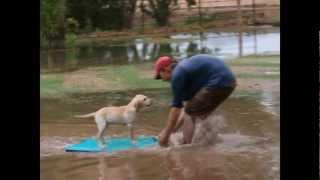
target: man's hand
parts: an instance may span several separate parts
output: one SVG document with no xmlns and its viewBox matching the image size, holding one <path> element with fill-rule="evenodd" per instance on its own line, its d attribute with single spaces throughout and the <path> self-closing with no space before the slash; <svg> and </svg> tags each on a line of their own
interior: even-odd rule
<svg viewBox="0 0 320 180">
<path fill-rule="evenodd" d="M 169 116 L 166 127 L 164 128 L 158 136 L 159 140 L 159 144 L 162 146 L 168 146 L 169 137 L 176 125 L 176 123 L 180 114 L 181 110 L 181 108 L 172 107 L 170 110 Z"/>
<path fill-rule="evenodd" d="M 167 129 L 163 129 L 158 136 L 159 141 L 159 145 L 162 146 L 166 146 L 164 147 L 168 146 L 168 143 L 170 135 L 169 136 L 166 130 Z"/>
</svg>

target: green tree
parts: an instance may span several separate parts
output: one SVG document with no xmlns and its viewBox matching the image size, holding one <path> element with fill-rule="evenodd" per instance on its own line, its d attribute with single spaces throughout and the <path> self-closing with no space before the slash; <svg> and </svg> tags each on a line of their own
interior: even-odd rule
<svg viewBox="0 0 320 180">
<path fill-rule="evenodd" d="M 42 43 L 47 42 L 50 49 L 52 46 L 52 41 L 57 40 L 64 40 L 64 26 L 65 4 L 65 0 L 41 0 L 40 3 L 40 39 Z"/>
<path fill-rule="evenodd" d="M 156 22 L 158 26 L 165 26 L 169 24 L 169 19 L 172 13 L 175 9 L 178 9 L 174 6 L 178 5 L 178 0 L 146 0 L 146 5 L 143 3 L 140 4 L 140 8 L 143 13 L 145 13 L 155 19 Z M 186 0 L 186 1 L 188 4 L 188 6 L 194 5 L 196 4 L 195 0 Z"/>
<path fill-rule="evenodd" d="M 196 0 L 186 0 L 188 4 L 188 6 L 196 5 Z"/>
<path fill-rule="evenodd" d="M 123 10 L 123 26 L 124 28 L 128 28 L 128 29 L 132 27 L 133 17 L 134 19 L 134 14 L 136 10 L 136 8 L 137 0 L 123 0 L 120 2 L 122 2 L 121 6 Z"/>
<path fill-rule="evenodd" d="M 67 17 L 71 17 L 75 19 L 79 22 L 79 28 L 83 30 L 86 29 L 89 31 L 91 31 L 97 28 L 104 30 L 130 28 L 132 24 L 132 22 L 136 8 L 136 4 L 137 0 L 67 0 Z"/>
<path fill-rule="evenodd" d="M 147 6 L 143 3 L 140 4 L 140 8 L 143 13 L 145 13 L 155 19 L 156 22 L 158 26 L 164 26 L 168 25 L 169 21 L 169 18 L 171 14 L 173 9 L 172 10 L 171 5 L 176 4 L 177 4 L 177 0 L 147 0 Z"/>
</svg>

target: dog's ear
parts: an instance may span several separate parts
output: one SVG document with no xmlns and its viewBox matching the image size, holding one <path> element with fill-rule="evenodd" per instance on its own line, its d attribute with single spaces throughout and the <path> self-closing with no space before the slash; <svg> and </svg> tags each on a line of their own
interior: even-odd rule
<svg viewBox="0 0 320 180">
<path fill-rule="evenodd" d="M 138 110 L 140 106 L 140 102 L 139 99 L 136 99 L 134 102 L 134 107 Z"/>
</svg>

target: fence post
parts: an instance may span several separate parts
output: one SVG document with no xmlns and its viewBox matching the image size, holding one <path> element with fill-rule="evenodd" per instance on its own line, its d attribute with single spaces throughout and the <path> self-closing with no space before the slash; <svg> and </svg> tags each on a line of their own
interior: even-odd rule
<svg viewBox="0 0 320 180">
<path fill-rule="evenodd" d="M 199 33 L 200 37 L 200 52 L 202 53 L 206 53 L 204 52 L 203 43 L 203 32 L 201 32 Z"/>
<path fill-rule="evenodd" d="M 242 30 L 239 30 L 238 40 L 239 48 L 239 57 L 242 57 L 243 53 L 243 42 L 242 38 L 243 34 Z"/>
<path fill-rule="evenodd" d="M 255 4 L 255 0 L 252 0 L 252 10 L 253 16 L 252 14 L 253 18 L 253 24 L 257 23 L 256 22 L 256 9 L 254 8 L 256 8 Z"/>
<path fill-rule="evenodd" d="M 202 28 L 202 18 L 201 5 L 201 0 L 198 0 L 198 6 L 199 20 L 199 24 Z"/>
<path fill-rule="evenodd" d="M 142 34 L 144 34 L 144 24 L 145 22 L 144 11 L 140 9 L 142 12 Z M 144 0 L 141 1 L 143 2 L 141 2 L 144 7 Z"/>
<path fill-rule="evenodd" d="M 47 51 L 47 62 L 48 66 L 47 66 L 50 71 L 54 66 L 54 63 L 52 57 L 52 52 L 50 48 L 51 48 L 50 46 L 49 49 Z"/>
<path fill-rule="evenodd" d="M 242 24 L 242 13 L 241 4 L 241 0 L 237 0 L 237 4 L 238 14 L 238 22 L 240 28 Z"/>
<path fill-rule="evenodd" d="M 257 55 L 257 32 L 258 31 L 254 30 L 254 54 Z"/>
<path fill-rule="evenodd" d="M 237 0 L 238 14 L 238 20 L 239 36 L 239 57 L 242 57 L 242 49 L 243 51 L 242 43 L 243 39 L 242 41 L 242 15 L 241 4 L 241 0 Z"/>
</svg>

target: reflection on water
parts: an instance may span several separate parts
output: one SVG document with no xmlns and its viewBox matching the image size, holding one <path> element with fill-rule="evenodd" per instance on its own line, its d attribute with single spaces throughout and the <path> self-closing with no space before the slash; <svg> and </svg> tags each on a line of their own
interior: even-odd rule
<svg viewBox="0 0 320 180">
<path fill-rule="evenodd" d="M 274 98 L 279 98 L 279 94 L 278 92 L 268 91 L 262 91 L 262 97 L 261 104 L 265 106 L 266 111 L 271 113 L 274 114 L 279 114 L 279 106 L 280 106 L 279 102 L 277 103 L 275 103 Z"/>
<path fill-rule="evenodd" d="M 186 147 L 178 149 L 168 149 L 163 151 L 143 152 L 132 152 L 124 154 L 112 155 L 101 154 L 91 155 L 77 155 L 49 157 L 41 161 L 41 178 L 46 180 L 65 179 L 72 179 L 83 180 L 88 179 L 107 180 L 111 179 L 124 180 L 128 179 L 139 180 L 160 180 L 164 179 L 181 180 L 193 179 L 210 180 L 232 180 L 236 179 L 245 180 L 271 180 L 279 178 L 277 164 L 272 161 L 273 154 L 264 153 L 269 150 L 267 145 L 261 145 L 258 152 L 247 152 L 241 153 L 225 152 L 213 147 Z"/>
<path fill-rule="evenodd" d="M 163 42 L 154 42 L 149 39 L 136 39 L 124 42 L 120 42 L 116 44 L 112 43 L 106 43 L 99 45 L 83 45 L 72 49 L 62 50 L 52 50 L 49 52 L 42 51 L 40 55 L 42 72 L 62 72 L 75 70 L 81 67 L 90 65 L 113 64 L 141 63 L 147 61 L 152 61 L 160 55 L 169 54 L 178 58 L 183 58 L 200 53 L 207 53 L 218 57 L 229 58 L 246 55 L 279 54 L 280 50 L 280 35 L 279 30 L 273 30 L 275 31 L 266 33 L 255 31 L 251 32 L 221 33 L 212 33 L 212 32 L 193 34 L 183 34 L 171 35 Z"/>
</svg>

